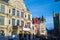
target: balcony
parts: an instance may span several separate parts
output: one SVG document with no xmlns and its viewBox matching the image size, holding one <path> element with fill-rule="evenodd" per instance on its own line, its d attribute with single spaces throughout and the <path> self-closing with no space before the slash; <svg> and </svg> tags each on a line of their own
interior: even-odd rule
<svg viewBox="0 0 60 40">
<path fill-rule="evenodd" d="M 17 30 L 19 28 L 16 26 L 12 26 L 13 31 L 14 30 Z"/>
</svg>

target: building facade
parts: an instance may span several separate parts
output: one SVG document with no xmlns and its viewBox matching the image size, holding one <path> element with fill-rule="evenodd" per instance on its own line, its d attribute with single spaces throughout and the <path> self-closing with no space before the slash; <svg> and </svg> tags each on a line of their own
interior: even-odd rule
<svg viewBox="0 0 60 40">
<path fill-rule="evenodd" d="M 55 36 L 59 36 L 60 32 L 60 14 L 58 13 L 54 13 L 53 15 L 54 27 L 54 34 Z"/>
<path fill-rule="evenodd" d="M 47 34 L 46 29 L 46 21 L 43 17 L 42 15 L 42 18 L 33 18 L 32 20 L 32 24 L 33 26 L 31 27 L 34 27 L 34 34 L 37 35 L 42 35 L 46 36 L 46 32 Z"/>
<path fill-rule="evenodd" d="M 35 24 L 32 24 L 32 34 L 35 35 L 36 35 L 36 29 Z"/>
<path fill-rule="evenodd" d="M 27 10 L 27 7 L 25 6 L 25 4 L 24 4 L 24 0 L 14 0 L 12 1 L 12 0 L 0 0 L 0 33 L 6 36 L 9 36 L 9 35 L 16 35 L 16 34 L 20 34 L 21 32 L 24 33 L 24 31 L 26 31 L 26 28 L 28 31 L 31 32 L 31 27 L 32 27 L 32 15 L 31 12 Z M 23 32 L 22 31 L 23 31 Z"/>
<path fill-rule="evenodd" d="M 40 22 L 40 35 L 48 36 L 47 35 L 46 24 L 46 19 L 44 19 L 43 15 Z"/>
<path fill-rule="evenodd" d="M 35 35 L 39 35 L 40 33 L 39 34 L 40 30 L 39 27 L 40 29 L 40 20 L 39 19 L 41 18 L 32 18 L 32 28 L 34 31 L 33 35 L 34 34 Z"/>
</svg>

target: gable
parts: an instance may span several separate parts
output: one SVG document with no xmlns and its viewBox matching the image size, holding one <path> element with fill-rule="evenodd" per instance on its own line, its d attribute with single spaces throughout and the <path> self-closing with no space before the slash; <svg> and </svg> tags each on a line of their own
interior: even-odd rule
<svg viewBox="0 0 60 40">
<path fill-rule="evenodd" d="M 27 10 L 23 0 L 12 0 L 14 1 L 10 0 L 9 3 L 9 4 L 18 9 L 24 9 L 26 11 Z"/>
<path fill-rule="evenodd" d="M 21 8 L 22 4 L 21 6 L 21 1 L 19 0 L 12 0 L 14 1 L 10 0 L 9 3 L 10 5 L 16 8 Z"/>
</svg>

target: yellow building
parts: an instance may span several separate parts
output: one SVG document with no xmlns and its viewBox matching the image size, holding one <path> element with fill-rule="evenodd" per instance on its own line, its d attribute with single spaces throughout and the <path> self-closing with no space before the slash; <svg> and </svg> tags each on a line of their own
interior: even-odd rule
<svg viewBox="0 0 60 40">
<path fill-rule="evenodd" d="M 46 19 L 42 16 L 40 24 L 40 35 L 46 36 L 47 35 L 46 24 Z"/>
<path fill-rule="evenodd" d="M 5 36 L 15 35 L 21 33 L 22 29 L 24 31 L 28 30 L 27 31 L 31 32 L 32 24 L 32 16 L 31 12 L 28 11 L 25 5 L 23 0 L 0 0 L 0 34 L 4 34 L 3 35 L 5 34 Z M 24 33 L 23 31 L 22 33 Z"/>
</svg>

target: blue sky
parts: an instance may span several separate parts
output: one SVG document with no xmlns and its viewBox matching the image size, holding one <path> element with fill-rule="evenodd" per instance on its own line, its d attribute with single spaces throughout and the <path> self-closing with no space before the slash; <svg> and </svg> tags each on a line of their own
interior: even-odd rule
<svg viewBox="0 0 60 40">
<path fill-rule="evenodd" d="M 60 1 L 58 2 L 54 2 L 54 0 L 24 0 L 26 5 L 28 8 L 32 13 L 33 17 L 41 17 L 43 15 L 46 20 L 46 26 L 48 30 L 49 28 L 49 30 L 54 28 L 53 25 L 53 14 L 52 16 L 53 13 L 51 12 L 55 11 L 56 13 L 60 13 Z"/>
</svg>

